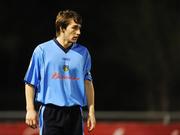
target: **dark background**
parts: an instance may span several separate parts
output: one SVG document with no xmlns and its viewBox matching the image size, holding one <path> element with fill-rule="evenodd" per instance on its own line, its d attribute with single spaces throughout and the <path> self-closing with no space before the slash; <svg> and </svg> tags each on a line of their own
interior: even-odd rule
<svg viewBox="0 0 180 135">
<path fill-rule="evenodd" d="M 180 2 L 177 0 L 165 0 L 161 1 L 155 0 L 131 0 L 103 1 L 93 0 L 89 1 L 83 0 L 55 0 L 51 1 L 35 0 L 29 1 L 0 1 L 0 58 L 1 64 L 0 68 L 1 73 L 0 82 L 1 86 L 0 99 L 0 110 L 25 110 L 24 84 L 23 79 L 30 61 L 32 52 L 39 43 L 52 39 L 55 35 L 55 28 L 54 26 L 55 18 L 59 10 L 68 9 L 75 10 L 81 14 L 83 18 L 82 34 L 79 40 L 80 43 L 87 46 L 92 56 L 92 72 L 94 80 L 96 103 L 96 110 L 103 110 L 107 111 L 111 110 L 120 111 L 180 111 L 180 34 Z"/>
</svg>

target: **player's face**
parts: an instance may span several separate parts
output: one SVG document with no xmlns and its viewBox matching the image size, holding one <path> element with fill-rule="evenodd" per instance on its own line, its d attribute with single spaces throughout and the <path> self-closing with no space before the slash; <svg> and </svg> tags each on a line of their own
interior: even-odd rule
<svg viewBox="0 0 180 135">
<path fill-rule="evenodd" d="M 68 25 L 64 32 L 64 36 L 65 40 L 69 43 L 75 43 L 80 35 L 80 31 L 81 25 L 74 22 L 74 20 L 71 20 L 70 24 Z"/>
</svg>

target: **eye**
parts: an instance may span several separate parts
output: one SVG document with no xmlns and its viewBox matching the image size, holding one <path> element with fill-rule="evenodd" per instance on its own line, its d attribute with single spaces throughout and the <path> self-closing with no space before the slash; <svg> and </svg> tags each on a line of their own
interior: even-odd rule
<svg viewBox="0 0 180 135">
<path fill-rule="evenodd" d="M 75 30 L 81 29 L 81 26 L 77 25 L 75 25 L 71 28 Z"/>
</svg>

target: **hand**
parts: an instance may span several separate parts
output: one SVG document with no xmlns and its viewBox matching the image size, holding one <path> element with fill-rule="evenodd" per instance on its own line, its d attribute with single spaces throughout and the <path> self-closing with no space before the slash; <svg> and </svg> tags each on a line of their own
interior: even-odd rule
<svg viewBox="0 0 180 135">
<path fill-rule="evenodd" d="M 88 131 L 90 132 L 95 128 L 96 122 L 95 116 L 93 112 L 92 114 L 88 114 L 87 123 Z"/>
<path fill-rule="evenodd" d="M 29 126 L 34 129 L 37 128 L 38 123 L 37 120 L 37 112 L 34 110 L 28 110 L 26 114 L 26 119 L 25 123 Z"/>
</svg>

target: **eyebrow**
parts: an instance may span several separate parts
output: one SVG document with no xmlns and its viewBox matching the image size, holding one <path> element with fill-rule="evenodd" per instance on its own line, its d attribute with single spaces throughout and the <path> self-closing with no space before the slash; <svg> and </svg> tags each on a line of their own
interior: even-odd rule
<svg viewBox="0 0 180 135">
<path fill-rule="evenodd" d="M 77 23 L 72 24 L 75 26 L 77 26 L 81 27 L 81 24 Z"/>
<path fill-rule="evenodd" d="M 83 27 L 79 24 L 76 24 L 71 27 L 75 28 L 73 27 L 79 27 L 79 28 Z"/>
</svg>

